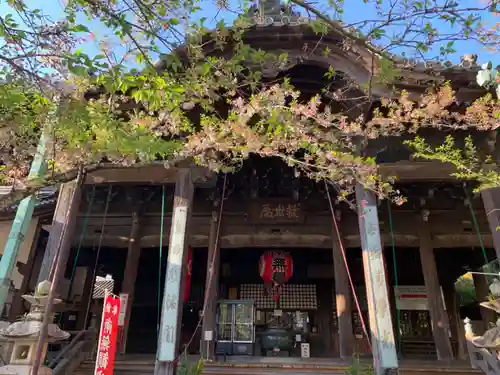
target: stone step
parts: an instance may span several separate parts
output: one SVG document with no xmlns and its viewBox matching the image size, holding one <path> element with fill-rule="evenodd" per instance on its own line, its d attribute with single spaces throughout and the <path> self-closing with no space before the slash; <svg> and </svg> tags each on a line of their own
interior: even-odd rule
<svg viewBox="0 0 500 375">
<path fill-rule="evenodd" d="M 348 366 L 320 367 L 322 366 L 291 366 L 276 364 L 260 366 L 254 366 L 236 365 L 238 366 L 225 365 L 207 364 L 204 369 L 203 375 L 214 375 L 218 374 L 231 375 L 281 375 L 285 374 L 290 375 L 309 375 L 313 374 L 344 375 Z M 152 375 L 154 372 L 154 362 L 138 361 L 116 361 L 114 369 L 114 375 L 130 375 L 134 374 L 141 375 Z M 75 373 L 75 375 L 89 375 L 93 374 L 95 362 L 88 361 L 83 363 Z"/>
<path fill-rule="evenodd" d="M 269 363 L 209 363 L 205 365 L 203 375 L 285 375 L 309 375 L 316 374 L 343 375 L 348 373 L 349 366 L 344 364 L 323 364 L 303 363 L 297 364 Z M 482 374 L 480 371 L 472 369 L 468 363 L 458 362 L 451 365 L 432 361 L 417 361 L 403 365 L 399 370 L 399 375 L 475 375 Z M 154 371 L 154 360 L 116 360 L 114 374 L 117 375 L 153 375 Z M 95 361 L 88 361 L 83 363 L 73 375 L 92 375 L 94 372 Z"/>
</svg>

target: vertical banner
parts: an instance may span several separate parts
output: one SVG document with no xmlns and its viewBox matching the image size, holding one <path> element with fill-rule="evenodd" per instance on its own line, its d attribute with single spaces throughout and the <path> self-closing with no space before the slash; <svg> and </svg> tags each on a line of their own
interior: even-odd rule
<svg viewBox="0 0 500 375">
<path fill-rule="evenodd" d="M 117 343 L 118 325 L 118 319 L 120 312 L 120 298 L 116 296 L 106 293 L 104 300 L 104 304 L 99 339 L 99 343 L 97 352 L 96 365 L 94 375 L 113 375 L 114 362 Z"/>
</svg>

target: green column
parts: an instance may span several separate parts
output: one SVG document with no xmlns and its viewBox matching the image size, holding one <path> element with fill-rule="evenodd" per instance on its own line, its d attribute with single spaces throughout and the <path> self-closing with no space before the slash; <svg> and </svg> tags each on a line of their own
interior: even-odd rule
<svg viewBox="0 0 500 375">
<path fill-rule="evenodd" d="M 17 208 L 16 215 L 11 228 L 0 262 L 0 313 L 3 311 L 6 300 L 8 296 L 12 274 L 16 261 L 21 243 L 23 242 L 31 221 L 36 202 L 36 195 L 31 195 L 22 200 Z M 49 132 L 44 131 L 41 136 L 39 142 L 28 176 L 28 180 L 42 178 L 46 170 L 46 160 L 45 162 L 46 147 L 49 137 Z"/>
</svg>

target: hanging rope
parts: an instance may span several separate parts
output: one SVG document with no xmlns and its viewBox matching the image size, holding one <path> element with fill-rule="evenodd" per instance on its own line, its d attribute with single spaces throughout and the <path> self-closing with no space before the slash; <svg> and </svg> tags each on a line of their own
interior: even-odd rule
<svg viewBox="0 0 500 375">
<path fill-rule="evenodd" d="M 97 185 L 93 185 L 92 193 L 89 204 L 82 226 L 79 242 L 77 249 L 77 253 L 73 265 L 66 299 L 68 302 L 70 298 L 77 266 L 79 257 L 80 255 L 84 237 L 85 236 L 90 214 L 91 212 L 95 194 L 96 186 Z M 58 324 L 61 324 L 63 318 L 63 314 L 59 314 L 58 319 Z"/>
<path fill-rule="evenodd" d="M 340 233 L 339 227 L 336 219 L 332 201 L 330 195 L 329 189 L 326 181 L 324 181 L 326 191 L 335 231 L 337 236 L 339 245 L 344 262 L 353 296 L 362 327 L 363 332 L 367 340 L 371 352 L 372 348 L 370 337 L 368 333 L 365 321 L 361 310 L 359 301 L 354 285 L 348 264 L 345 250 Z"/>
<path fill-rule="evenodd" d="M 92 275 L 93 284 L 92 285 L 91 294 L 87 304 L 85 318 L 84 322 L 85 326 L 86 326 L 94 289 L 97 270 L 103 240 L 104 236 L 104 231 L 106 223 L 109 206 L 112 194 L 112 185 L 110 185 L 108 189 L 107 197 L 106 199 L 103 217 L 101 227 L 96 257 L 95 263 Z"/>
<path fill-rule="evenodd" d="M 471 214 L 471 217 L 475 230 L 481 249 L 482 253 L 485 263 L 485 265 L 489 263 L 483 240 L 478 224 L 475 212 L 472 206 L 472 200 L 469 193 L 467 187 L 467 185 L 464 181 L 463 185 L 463 189 L 465 193 L 469 210 Z"/>
<path fill-rule="evenodd" d="M 391 239 L 392 252 L 394 275 L 394 285 L 396 289 L 399 285 L 399 281 L 397 264 L 396 257 L 396 253 L 395 238 L 393 228 L 391 204 L 390 200 L 387 200 L 388 212 L 389 224 L 389 228 Z M 398 341 L 397 346 L 398 350 L 398 354 L 401 355 L 401 314 L 400 310 L 396 307 L 397 325 L 397 339 Z"/>
<path fill-rule="evenodd" d="M 201 314 L 197 324 L 193 333 L 190 339 L 186 345 L 183 351 L 175 360 L 176 363 L 181 357 L 183 357 L 186 355 L 187 351 L 194 339 L 198 330 L 200 329 L 205 314 L 205 310 L 208 302 L 208 297 L 209 293 L 205 293 L 203 306 Z M 218 217 L 217 225 L 216 236 L 214 244 L 214 248 L 217 249 L 219 240 L 220 228 L 226 191 L 227 174 L 224 175 L 222 194 L 221 195 L 221 202 Z M 213 266 L 215 261 L 217 250 L 213 252 L 213 256 L 209 264 Z M 210 286 L 213 276 L 214 272 L 212 272 L 206 282 Z"/>
<path fill-rule="evenodd" d="M 96 188 L 96 185 L 93 185 L 92 191 L 88 208 L 83 222 L 76 255 L 75 259 L 73 263 L 72 272 L 71 274 L 67 297 L 66 299 L 69 300 L 71 296 L 71 291 L 74 281 L 75 274 L 82 247 L 83 241 L 86 234 L 88 224 L 94 200 Z"/>
<path fill-rule="evenodd" d="M 162 187 L 161 216 L 160 231 L 159 257 L 158 274 L 158 289 L 157 298 L 158 302 L 157 315 L 157 334 L 160 328 L 161 310 L 162 288 L 162 280 L 161 276 L 162 272 L 163 245 L 164 227 L 165 205 L 165 201 L 166 189 L 164 184 Z"/>
</svg>

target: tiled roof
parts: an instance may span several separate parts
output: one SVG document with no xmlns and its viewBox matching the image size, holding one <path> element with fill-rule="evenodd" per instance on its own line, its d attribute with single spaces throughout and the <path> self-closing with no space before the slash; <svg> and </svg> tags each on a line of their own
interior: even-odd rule
<svg viewBox="0 0 500 375">
<path fill-rule="evenodd" d="M 55 187 L 44 187 L 39 190 L 36 195 L 38 199 L 36 203 L 35 208 L 39 208 L 53 204 L 57 201 L 58 195 L 58 189 Z M 0 200 L 4 196 L 9 195 L 12 191 L 12 186 L 0 186 Z M 5 212 L 11 212 L 16 210 L 20 203 L 15 203 L 8 208 L 2 211 Z"/>
</svg>

